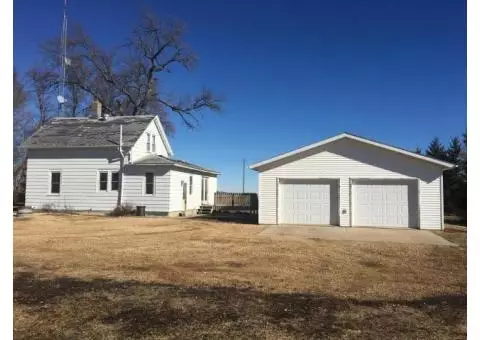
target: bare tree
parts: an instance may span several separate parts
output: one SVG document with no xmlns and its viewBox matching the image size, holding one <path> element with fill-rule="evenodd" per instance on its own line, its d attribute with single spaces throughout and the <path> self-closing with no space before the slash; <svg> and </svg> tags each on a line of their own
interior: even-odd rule
<svg viewBox="0 0 480 340">
<path fill-rule="evenodd" d="M 25 138 L 31 131 L 33 126 L 33 114 L 25 108 L 29 98 L 28 93 L 22 80 L 20 80 L 16 71 L 14 68 L 13 77 L 13 179 L 14 201 L 17 201 L 17 194 L 24 192 L 26 162 L 24 153 L 22 151 L 19 146 Z"/>
<path fill-rule="evenodd" d="M 15 69 L 14 68 L 13 77 L 13 130 L 14 164 L 17 163 L 20 156 L 18 147 L 31 130 L 32 126 L 33 116 L 30 111 L 26 110 L 26 106 L 29 98 L 29 96 L 24 84 L 20 79 Z"/>
<path fill-rule="evenodd" d="M 171 73 L 178 67 L 191 71 L 197 60 L 195 54 L 183 43 L 184 25 L 176 21 L 162 21 L 151 15 L 144 15 L 140 23 L 134 30 L 125 43 L 111 50 L 106 50 L 97 45 L 80 26 L 75 27 L 67 42 L 68 59 L 67 74 L 67 84 L 79 88 L 92 97 L 100 101 L 105 111 L 112 115 L 134 115 L 151 114 L 158 115 L 168 132 L 173 132 L 173 125 L 169 119 L 169 113 L 177 114 L 189 128 L 194 128 L 199 121 L 195 114 L 204 109 L 220 111 L 220 102 L 207 87 L 195 96 L 178 96 L 158 91 L 158 81 L 162 74 Z M 57 72 L 60 61 L 58 40 L 52 40 L 41 46 L 47 58 Z"/>
<path fill-rule="evenodd" d="M 89 95 L 77 85 L 73 84 L 67 85 L 66 88 L 65 98 L 66 96 L 66 101 L 63 113 L 65 116 L 74 117 L 81 115 L 84 108 L 88 106 L 87 102 Z"/>
<path fill-rule="evenodd" d="M 55 99 L 54 92 L 57 82 L 57 77 L 55 73 L 49 70 L 37 68 L 32 68 L 26 73 L 31 86 L 31 90 L 39 116 L 38 120 L 37 127 L 43 126 L 55 111 Z"/>
<path fill-rule="evenodd" d="M 18 74 L 15 68 L 14 67 L 13 76 L 13 107 L 14 111 L 19 110 L 24 108 L 26 104 L 28 99 L 28 95 L 25 89 L 25 87 L 23 83 L 18 79 Z"/>
</svg>

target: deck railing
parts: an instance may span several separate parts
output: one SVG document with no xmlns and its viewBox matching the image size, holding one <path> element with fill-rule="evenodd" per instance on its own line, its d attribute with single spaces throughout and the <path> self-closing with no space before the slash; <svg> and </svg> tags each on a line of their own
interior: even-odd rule
<svg viewBox="0 0 480 340">
<path fill-rule="evenodd" d="M 216 192 L 214 198 L 214 210 L 218 211 L 225 210 L 239 210 L 258 211 L 258 195 L 255 193 L 236 193 L 220 192 Z"/>
</svg>

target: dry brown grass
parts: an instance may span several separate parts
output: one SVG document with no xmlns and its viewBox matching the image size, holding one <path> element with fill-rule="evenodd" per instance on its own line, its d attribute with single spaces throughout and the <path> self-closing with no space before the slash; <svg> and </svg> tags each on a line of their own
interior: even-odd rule
<svg viewBox="0 0 480 340">
<path fill-rule="evenodd" d="M 338 242 L 289 238 L 274 240 L 257 236 L 261 226 L 175 218 L 114 218 L 84 215 L 38 215 L 26 220 L 14 221 L 14 325 L 16 338 L 98 338 L 107 339 L 128 338 L 368 338 L 466 338 L 466 255 L 463 247 L 452 247 L 375 243 Z"/>
</svg>

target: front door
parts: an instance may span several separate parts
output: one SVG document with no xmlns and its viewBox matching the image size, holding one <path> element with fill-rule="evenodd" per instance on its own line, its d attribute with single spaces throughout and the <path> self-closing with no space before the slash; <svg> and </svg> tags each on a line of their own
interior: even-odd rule
<svg viewBox="0 0 480 340">
<path fill-rule="evenodd" d="M 184 181 L 182 181 L 182 194 L 183 210 L 186 211 L 187 209 L 187 183 Z"/>
<path fill-rule="evenodd" d="M 201 198 L 202 204 L 207 204 L 208 202 L 208 177 L 202 177 L 201 188 Z"/>
</svg>

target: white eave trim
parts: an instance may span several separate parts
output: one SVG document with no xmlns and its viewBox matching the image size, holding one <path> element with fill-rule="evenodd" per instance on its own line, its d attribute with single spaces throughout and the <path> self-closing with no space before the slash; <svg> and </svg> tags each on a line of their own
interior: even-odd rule
<svg viewBox="0 0 480 340">
<path fill-rule="evenodd" d="M 154 118 L 156 126 L 160 132 L 160 135 L 163 142 L 166 147 L 169 157 L 172 157 L 173 155 L 173 151 L 169 142 L 166 134 L 163 128 L 163 126 L 161 122 L 160 121 L 158 116 L 155 116 Z"/>
<path fill-rule="evenodd" d="M 376 146 L 384 149 L 402 154 L 421 160 L 444 167 L 448 169 L 455 167 L 455 165 L 451 163 L 438 160 L 418 154 L 405 150 L 368 139 L 356 136 L 347 133 L 343 133 L 338 135 L 324 140 L 316 143 L 311 144 L 289 152 L 281 154 L 275 157 L 253 164 L 248 168 L 255 170 L 263 166 L 282 159 L 307 151 L 314 148 L 319 147 L 338 140 L 345 138 L 358 141 L 367 144 Z"/>
<path fill-rule="evenodd" d="M 187 166 L 182 164 L 173 162 L 171 163 L 152 163 L 144 162 L 142 163 L 134 163 L 129 165 L 132 166 L 159 166 L 176 167 L 184 169 L 191 170 L 198 172 L 214 175 L 220 175 L 220 173 L 215 171 L 205 170 Z"/>
<path fill-rule="evenodd" d="M 193 170 L 199 172 L 215 175 L 220 175 L 220 173 L 218 172 L 206 170 L 202 170 L 195 168 L 187 166 L 182 164 L 174 163 L 173 166 L 190 170 Z"/>
</svg>

